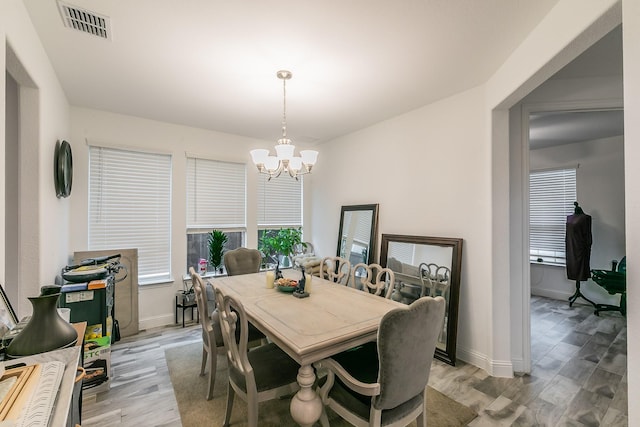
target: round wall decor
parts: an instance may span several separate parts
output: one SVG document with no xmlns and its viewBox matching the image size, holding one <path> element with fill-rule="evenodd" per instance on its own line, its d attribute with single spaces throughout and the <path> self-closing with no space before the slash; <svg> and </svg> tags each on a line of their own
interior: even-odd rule
<svg viewBox="0 0 640 427">
<path fill-rule="evenodd" d="M 59 198 L 65 198 L 70 195 L 72 186 L 73 170 L 72 154 L 70 144 L 64 140 L 62 142 L 58 141 L 56 145 L 54 157 L 54 180 L 56 192 L 56 196 Z"/>
</svg>

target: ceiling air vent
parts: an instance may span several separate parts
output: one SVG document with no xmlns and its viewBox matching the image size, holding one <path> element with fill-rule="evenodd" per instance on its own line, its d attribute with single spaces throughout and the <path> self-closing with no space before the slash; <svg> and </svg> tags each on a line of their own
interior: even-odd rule
<svg viewBox="0 0 640 427">
<path fill-rule="evenodd" d="M 99 37 L 104 39 L 111 40 L 110 23 L 109 18 L 81 8 L 67 4 L 61 1 L 58 1 L 58 6 L 65 26 L 73 29 Z"/>
</svg>

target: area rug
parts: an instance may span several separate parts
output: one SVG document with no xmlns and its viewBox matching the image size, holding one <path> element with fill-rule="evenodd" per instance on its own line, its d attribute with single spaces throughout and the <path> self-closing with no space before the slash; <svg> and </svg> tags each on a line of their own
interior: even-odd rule
<svg viewBox="0 0 640 427">
<path fill-rule="evenodd" d="M 216 380 L 212 400 L 205 400 L 208 376 L 199 377 L 202 353 L 201 342 L 187 345 L 165 349 L 165 355 L 171 380 L 178 405 L 183 427 L 199 427 L 205 425 L 221 426 L 223 421 L 226 401 L 226 392 L 228 372 L 226 359 L 223 355 L 218 355 Z M 428 412 L 427 418 L 429 427 L 458 427 L 466 425 L 477 416 L 472 410 L 429 387 L 427 392 Z M 289 399 L 277 399 L 259 404 L 259 426 L 264 427 L 297 427 L 289 412 Z M 231 418 L 231 425 L 235 427 L 246 427 L 246 403 L 236 397 Z M 350 425 L 332 412 L 328 411 L 329 420 L 332 427 L 346 427 Z M 416 426 L 415 421 L 409 426 Z"/>
</svg>

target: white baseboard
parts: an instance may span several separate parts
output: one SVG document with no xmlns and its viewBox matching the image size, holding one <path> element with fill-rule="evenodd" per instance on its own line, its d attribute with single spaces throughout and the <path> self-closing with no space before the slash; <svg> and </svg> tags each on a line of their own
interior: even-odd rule
<svg viewBox="0 0 640 427">
<path fill-rule="evenodd" d="M 513 367 L 513 372 L 516 373 L 526 373 L 524 362 L 525 361 L 521 358 L 517 358 L 512 361 Z"/>
<path fill-rule="evenodd" d="M 552 289 L 531 288 L 531 293 L 532 295 L 545 297 L 557 300 L 563 300 L 568 301 L 569 297 L 571 297 L 573 293 L 569 293 Z"/>
<path fill-rule="evenodd" d="M 175 318 L 173 313 L 168 315 L 163 315 L 139 320 L 139 326 L 140 330 L 152 329 L 155 328 L 165 326 L 175 325 Z"/>
<path fill-rule="evenodd" d="M 496 377 L 512 378 L 513 376 L 514 368 L 511 361 L 503 361 L 491 360 L 485 355 L 478 352 L 468 350 L 461 348 L 457 348 L 457 358 L 465 362 L 478 367 L 486 371 L 490 375 Z"/>
</svg>

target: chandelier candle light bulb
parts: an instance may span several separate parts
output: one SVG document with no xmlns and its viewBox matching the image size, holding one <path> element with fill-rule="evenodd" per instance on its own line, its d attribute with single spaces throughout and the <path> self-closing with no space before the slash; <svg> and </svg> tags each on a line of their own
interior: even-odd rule
<svg viewBox="0 0 640 427">
<path fill-rule="evenodd" d="M 292 75 L 290 71 L 282 70 L 277 72 L 277 77 L 283 81 L 283 109 L 282 132 L 282 138 L 278 139 L 277 144 L 275 147 L 276 156 L 271 156 L 268 149 L 255 149 L 250 151 L 253 162 L 260 173 L 269 175 L 269 180 L 274 177 L 278 177 L 284 171 L 297 180 L 298 176 L 310 173 L 312 168 L 317 161 L 318 152 L 314 150 L 304 150 L 300 152 L 300 157 L 295 156 L 295 145 L 290 144 L 292 141 L 286 136 L 286 81 L 291 79 Z"/>
</svg>

